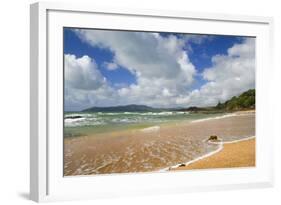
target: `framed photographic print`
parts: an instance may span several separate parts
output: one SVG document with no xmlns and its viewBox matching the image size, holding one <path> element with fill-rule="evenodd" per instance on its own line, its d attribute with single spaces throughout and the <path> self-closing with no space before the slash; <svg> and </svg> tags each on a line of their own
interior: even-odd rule
<svg viewBox="0 0 281 205">
<path fill-rule="evenodd" d="M 31 171 L 30 196 L 32 200 L 39 201 L 64 200 L 149 194 L 259 187 L 271 186 L 273 182 L 271 112 L 267 109 L 270 105 L 270 77 L 272 69 L 272 19 L 268 17 L 257 17 L 165 11 L 101 8 L 90 5 L 48 3 L 31 4 L 31 155 Z"/>
</svg>

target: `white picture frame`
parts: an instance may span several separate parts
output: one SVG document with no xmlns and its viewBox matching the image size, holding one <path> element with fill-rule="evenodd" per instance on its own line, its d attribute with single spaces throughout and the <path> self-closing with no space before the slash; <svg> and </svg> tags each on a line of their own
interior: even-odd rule
<svg viewBox="0 0 281 205">
<path fill-rule="evenodd" d="M 273 19 L 269 17 L 245 16 L 175 11 L 166 11 L 111 8 L 99 8 L 94 5 L 66 3 L 44 3 L 31 4 L 30 23 L 30 75 L 31 79 L 30 86 L 30 117 L 31 121 L 30 134 L 30 198 L 36 202 L 45 201 L 83 199 L 150 194 L 175 193 L 193 191 L 218 190 L 260 187 L 268 187 L 273 185 L 273 136 L 271 125 L 272 113 L 266 108 L 270 107 L 270 91 L 271 86 L 270 77 L 273 70 L 272 61 L 273 39 Z M 156 31 L 165 31 L 214 34 L 248 35 L 257 37 L 256 58 L 256 80 L 257 98 L 256 133 L 257 137 L 256 144 L 256 168 L 201 170 L 166 173 L 152 173 L 109 175 L 77 177 L 63 177 L 62 168 L 62 145 L 63 141 L 62 130 L 62 99 L 63 95 L 62 86 L 63 79 L 62 74 L 62 37 L 61 33 L 64 26 L 79 27 Z M 92 20 L 98 18 L 98 23 Z M 181 181 L 189 183 L 177 183 Z M 54 71 L 53 67 L 59 68 Z"/>
</svg>

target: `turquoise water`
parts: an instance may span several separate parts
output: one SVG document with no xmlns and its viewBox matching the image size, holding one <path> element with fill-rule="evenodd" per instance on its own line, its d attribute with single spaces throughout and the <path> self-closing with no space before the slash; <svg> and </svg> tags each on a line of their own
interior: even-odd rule
<svg viewBox="0 0 281 205">
<path fill-rule="evenodd" d="M 172 112 L 112 112 L 114 113 L 104 112 L 89 113 L 83 112 L 69 112 L 65 113 L 64 118 L 64 137 L 72 137 L 79 136 L 92 135 L 96 133 L 103 133 L 128 129 L 140 129 L 148 127 L 153 126 L 159 125 L 167 123 L 174 123 L 179 122 L 190 121 L 207 118 L 219 116 L 224 114 L 206 114 L 198 113 L 180 112 L 174 111 Z"/>
</svg>

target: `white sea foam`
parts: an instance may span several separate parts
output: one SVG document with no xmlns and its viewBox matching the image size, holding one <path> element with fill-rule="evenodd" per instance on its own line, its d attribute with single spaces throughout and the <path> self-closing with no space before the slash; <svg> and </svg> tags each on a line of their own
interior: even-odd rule
<svg viewBox="0 0 281 205">
<path fill-rule="evenodd" d="M 140 130 L 143 132 L 158 132 L 156 131 L 160 130 L 160 126 L 151 126 L 153 127 L 148 127 Z"/>
<path fill-rule="evenodd" d="M 124 112 L 123 114 L 129 115 L 138 114 L 136 112 Z"/>
<path fill-rule="evenodd" d="M 168 111 L 164 111 L 166 112 L 148 112 L 142 113 L 139 115 L 144 115 L 144 116 L 148 115 L 149 117 L 149 115 L 156 116 L 167 116 L 174 115 L 185 114 L 189 114 L 189 112 L 175 111 L 177 112 Z"/>
<path fill-rule="evenodd" d="M 154 113 L 157 115 L 173 115 L 175 113 L 171 112 L 162 112 L 158 113 Z"/>
<path fill-rule="evenodd" d="M 177 114 L 189 114 L 190 112 L 179 111 L 177 112 L 175 113 Z"/>
<path fill-rule="evenodd" d="M 222 150 L 224 146 L 222 145 L 226 144 L 235 143 L 248 140 L 253 139 L 256 137 L 254 136 L 250 136 L 252 137 L 247 137 L 242 139 L 230 141 L 224 142 L 210 142 L 208 143 L 215 144 L 219 145 L 219 147 L 215 150 L 206 154 L 189 161 L 185 163 L 182 163 L 178 164 L 168 167 L 158 170 L 158 172 L 162 172 L 177 168 L 183 165 L 187 166 L 193 163 L 208 157 L 213 155 L 221 151 L 223 151 Z"/>
<path fill-rule="evenodd" d="M 174 165 L 173 166 L 167 167 L 163 169 L 159 170 L 159 172 L 169 171 L 169 170 L 177 168 L 183 165 L 186 166 L 188 166 L 190 164 L 205 158 L 210 156 L 219 152 L 223 149 L 223 143 L 220 143 L 218 149 L 215 150 L 206 154 L 196 158 L 185 163 L 182 163 Z"/>
<path fill-rule="evenodd" d="M 93 118 L 73 118 L 75 119 L 70 118 L 64 119 L 65 125 L 67 127 L 77 127 L 81 126 L 98 125 L 102 125 L 106 123 L 104 121 L 97 118 L 91 117 Z"/>
<path fill-rule="evenodd" d="M 69 114 L 65 114 L 66 119 L 67 118 L 69 117 L 73 117 L 80 116 L 85 118 L 88 117 L 92 117 L 96 115 L 94 113 L 88 114 L 90 113 L 81 113 L 73 114 L 75 113 L 71 113 Z"/>
<path fill-rule="evenodd" d="M 256 136 L 252 136 L 248 137 L 236 140 L 230 141 L 223 141 L 223 144 L 226 144 L 235 143 L 248 140 L 256 138 L 254 137 Z"/>
<path fill-rule="evenodd" d="M 116 115 L 120 115 L 122 113 L 116 112 L 111 112 L 113 113 L 107 112 L 100 112 L 97 114 L 102 115 L 110 115 L 108 116 L 114 115 L 112 116 Z"/>
<path fill-rule="evenodd" d="M 235 113 L 230 113 L 232 114 L 227 114 L 220 116 L 207 118 L 195 120 L 191 121 L 191 123 L 194 123 L 206 121 L 217 119 L 221 119 L 231 117 L 237 116 L 237 114 Z"/>
<path fill-rule="evenodd" d="M 66 118 L 68 119 L 64 119 L 65 123 L 70 123 L 83 121 L 86 119 L 84 118 Z"/>
</svg>

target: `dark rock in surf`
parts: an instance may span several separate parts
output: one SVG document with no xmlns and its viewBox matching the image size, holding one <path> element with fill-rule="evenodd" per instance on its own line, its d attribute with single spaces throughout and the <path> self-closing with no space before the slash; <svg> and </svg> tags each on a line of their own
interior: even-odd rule
<svg viewBox="0 0 281 205">
<path fill-rule="evenodd" d="M 65 119 L 78 119 L 83 117 L 81 116 L 69 116 L 65 117 Z"/>
<path fill-rule="evenodd" d="M 207 141 L 220 141 L 219 137 L 216 135 L 211 135 L 208 139 Z"/>
</svg>

